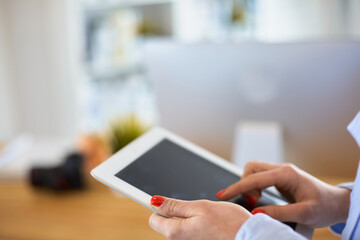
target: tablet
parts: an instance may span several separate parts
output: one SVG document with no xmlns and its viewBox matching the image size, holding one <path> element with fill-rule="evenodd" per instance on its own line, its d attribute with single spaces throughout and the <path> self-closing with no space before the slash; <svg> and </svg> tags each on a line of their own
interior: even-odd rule
<svg viewBox="0 0 360 240">
<path fill-rule="evenodd" d="M 135 140 L 91 171 L 92 176 L 99 181 L 143 205 L 156 212 L 150 205 L 150 200 L 152 196 L 157 195 L 184 200 L 195 200 L 204 199 L 218 201 L 216 197 L 217 192 L 240 180 L 242 170 L 231 163 L 160 127 L 156 127 Z M 250 211 L 255 207 L 274 204 L 283 205 L 288 203 L 285 199 L 269 191 L 264 190 L 257 206 L 253 206 L 248 202 L 246 198 L 240 195 L 230 201 L 241 205 Z M 287 224 L 289 225 L 295 229 L 295 224 Z"/>
</svg>

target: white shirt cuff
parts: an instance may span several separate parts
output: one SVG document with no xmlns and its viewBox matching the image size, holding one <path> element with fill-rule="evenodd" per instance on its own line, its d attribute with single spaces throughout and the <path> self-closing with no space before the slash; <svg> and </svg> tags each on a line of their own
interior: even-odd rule
<svg viewBox="0 0 360 240">
<path fill-rule="evenodd" d="M 242 226 L 237 233 L 235 240 L 242 240 L 271 239 L 277 239 L 282 240 L 280 239 L 293 240 L 306 240 L 303 236 L 294 231 L 293 229 L 286 225 L 264 214 L 259 213 L 249 218 Z"/>
</svg>

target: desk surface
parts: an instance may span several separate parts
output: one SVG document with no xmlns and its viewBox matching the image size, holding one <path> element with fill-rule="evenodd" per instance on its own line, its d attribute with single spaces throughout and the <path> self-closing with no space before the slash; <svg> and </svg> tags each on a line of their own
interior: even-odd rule
<svg viewBox="0 0 360 240">
<path fill-rule="evenodd" d="M 91 180 L 89 187 L 86 191 L 61 194 L 57 194 L 45 191 L 36 191 L 25 184 L 11 185 L 0 185 L 0 239 L 44 239 L 48 240 L 57 239 L 61 240 L 74 239 L 81 240 L 104 239 L 165 239 L 151 229 L 148 225 L 148 219 L 152 212 L 146 208 L 124 197 L 115 195 L 115 192 L 104 186 Z"/>
<path fill-rule="evenodd" d="M 84 239 L 89 240 L 93 239 L 116 240 L 122 239 L 137 240 L 149 239 L 156 240 L 165 238 L 153 231 L 148 224 L 148 219 L 152 212 L 146 208 L 125 197 L 116 195 L 116 193 L 94 180 L 89 180 L 89 186 L 86 191 L 61 194 L 57 194 L 46 191 L 36 191 L 24 183 L 10 185 L 0 184 L 0 239 L 27 239 L 66 240 L 74 239 L 79 240 Z M 328 240 L 341 238 L 332 235 L 326 228 L 316 230 L 313 239 L 324 239 Z"/>
</svg>

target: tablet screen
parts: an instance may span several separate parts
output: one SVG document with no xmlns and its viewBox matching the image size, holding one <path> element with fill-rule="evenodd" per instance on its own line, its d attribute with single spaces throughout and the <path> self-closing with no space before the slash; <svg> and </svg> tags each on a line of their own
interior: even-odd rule
<svg viewBox="0 0 360 240">
<path fill-rule="evenodd" d="M 151 196 L 158 195 L 185 200 L 195 200 L 204 199 L 217 201 L 216 194 L 219 191 L 240 180 L 239 176 L 220 167 L 198 155 L 182 147 L 167 139 L 164 139 L 125 168 L 118 172 L 115 176 L 145 192 Z M 289 203 L 283 198 L 281 198 L 268 191 L 264 190 L 256 206 L 254 206 L 247 200 L 245 196 L 240 195 L 230 201 L 238 204 L 250 211 L 257 207 L 268 205 L 281 205 Z M 295 228 L 296 224 L 292 223 L 287 223 L 290 227 Z"/>
<path fill-rule="evenodd" d="M 200 199 L 217 200 L 216 195 L 217 192 L 238 181 L 240 177 L 208 161 L 202 157 L 182 147 L 167 139 L 164 139 L 128 166 L 116 174 L 117 177 L 127 182 L 152 196 L 155 195 L 160 195 L 173 198 L 187 200 L 195 200 Z"/>
</svg>

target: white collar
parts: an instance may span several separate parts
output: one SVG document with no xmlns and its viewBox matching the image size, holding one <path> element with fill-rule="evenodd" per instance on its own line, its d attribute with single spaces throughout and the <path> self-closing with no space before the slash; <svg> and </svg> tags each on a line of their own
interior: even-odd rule
<svg viewBox="0 0 360 240">
<path fill-rule="evenodd" d="M 358 112 L 358 113 L 351 123 L 348 126 L 348 130 L 351 134 L 357 143 L 360 148 L 360 112 Z"/>
</svg>

